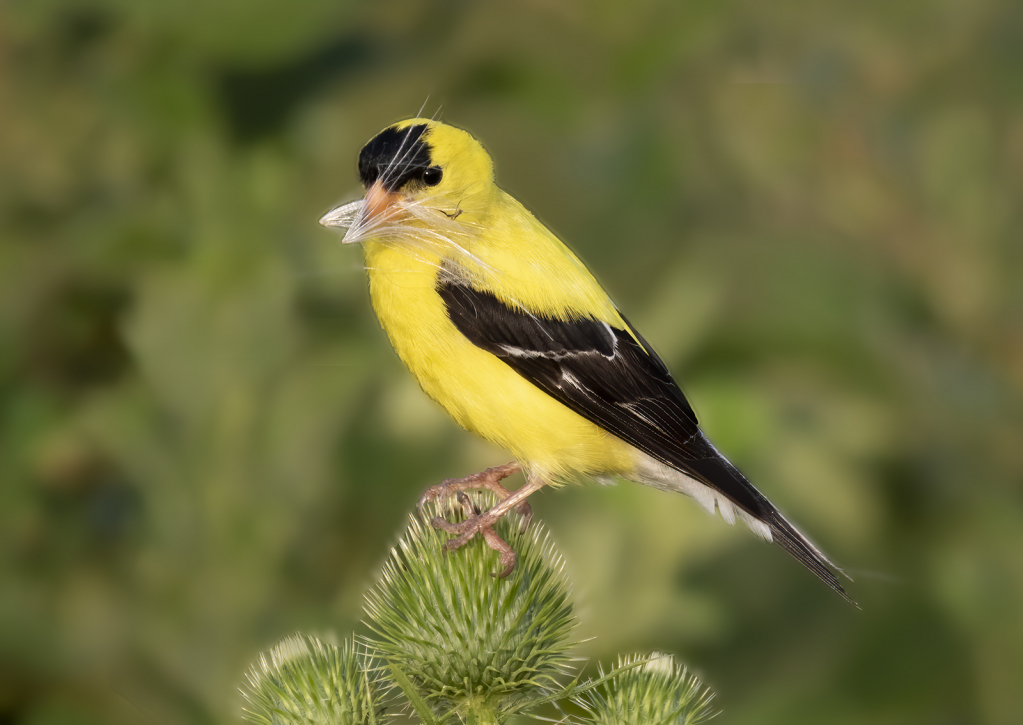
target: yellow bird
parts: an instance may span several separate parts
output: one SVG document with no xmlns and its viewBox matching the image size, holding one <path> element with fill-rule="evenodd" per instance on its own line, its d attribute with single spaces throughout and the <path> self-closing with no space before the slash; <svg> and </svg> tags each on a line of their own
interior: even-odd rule
<svg viewBox="0 0 1023 725">
<path fill-rule="evenodd" d="M 501 500 L 487 512 L 468 511 L 468 519 L 457 525 L 438 518 L 432 523 L 454 535 L 447 545 L 456 549 L 479 533 L 501 556 L 504 577 L 513 569 L 516 554 L 493 531 L 493 524 L 513 507 L 529 516 L 527 497 L 545 485 L 558 485 L 581 476 L 630 479 L 656 488 L 687 494 L 731 524 L 738 518 L 763 539 L 776 542 L 842 596 L 849 599 L 829 565 L 834 567 L 711 443 L 699 428 L 695 413 L 661 359 L 621 313 L 581 261 L 516 200 L 495 185 L 492 160 L 481 144 L 466 131 L 432 120 L 417 118 L 391 125 L 369 141 L 359 154 L 358 170 L 366 198 L 331 210 L 320 224 L 347 229 L 342 242 L 363 244 L 373 307 L 396 352 L 426 392 L 463 427 L 508 450 L 517 462 L 431 487 L 419 502 L 473 488 L 494 490 Z M 503 487 L 501 480 L 522 469 L 527 482 L 514 493 Z"/>
</svg>

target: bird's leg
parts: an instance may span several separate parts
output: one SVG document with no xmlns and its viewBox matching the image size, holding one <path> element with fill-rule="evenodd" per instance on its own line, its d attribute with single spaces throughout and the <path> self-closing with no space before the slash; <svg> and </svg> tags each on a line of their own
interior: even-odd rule
<svg viewBox="0 0 1023 725">
<path fill-rule="evenodd" d="M 445 543 L 445 549 L 450 551 L 459 548 L 469 542 L 477 533 L 481 533 L 486 543 L 500 554 L 502 570 L 493 576 L 500 578 L 506 577 L 514 568 L 517 557 L 513 549 L 497 535 L 493 528 L 494 524 L 511 509 L 521 506 L 526 498 L 545 484 L 540 478 L 528 479 L 526 483 L 487 511 L 481 513 L 476 510 L 471 501 L 463 492 L 459 492 L 458 499 L 465 510 L 468 518 L 461 523 L 453 524 L 440 517 L 435 517 L 431 523 L 435 527 L 455 536 Z"/>
<path fill-rule="evenodd" d="M 501 484 L 502 480 L 520 471 L 521 467 L 519 463 L 513 462 L 504 465 L 488 469 L 482 472 L 458 479 L 446 479 L 441 483 L 431 487 L 424 492 L 418 502 L 418 509 L 421 515 L 425 505 L 429 502 L 439 498 L 468 490 L 484 489 L 492 491 L 503 501 L 513 493 Z M 516 508 L 518 512 L 524 519 L 523 530 L 527 527 L 532 517 L 531 507 L 527 501 L 523 500 Z"/>
</svg>

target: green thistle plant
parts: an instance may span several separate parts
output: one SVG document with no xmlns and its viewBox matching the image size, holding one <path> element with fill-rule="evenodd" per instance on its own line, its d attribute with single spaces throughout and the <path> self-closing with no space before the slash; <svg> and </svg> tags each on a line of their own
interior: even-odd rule
<svg viewBox="0 0 1023 725">
<path fill-rule="evenodd" d="M 570 586 L 563 573 L 563 562 L 539 524 L 522 531 L 523 519 L 512 513 L 497 523 L 497 533 L 518 552 L 518 564 L 505 580 L 490 576 L 499 567 L 496 554 L 480 538 L 454 552 L 446 553 L 443 545 L 449 537 L 413 515 L 405 535 L 392 552 L 377 586 L 366 595 L 369 626 L 377 637 L 373 643 L 380 655 L 410 681 L 422 698 L 436 712 L 455 711 L 465 722 L 494 722 L 559 688 L 556 676 L 563 673 L 569 659 L 570 637 L 576 623 L 569 598 Z M 465 515 L 452 498 L 433 505 L 431 514 L 458 521 Z M 473 497 L 474 503 L 484 509 L 496 501 L 490 496 Z"/>
<path fill-rule="evenodd" d="M 479 539 L 449 554 L 443 546 L 449 536 L 433 529 L 428 522 L 437 514 L 455 522 L 464 518 L 463 509 L 450 499 L 431 504 L 423 519 L 413 515 L 406 533 L 392 550 L 377 585 L 367 594 L 366 608 L 373 637 L 365 638 L 363 650 L 348 641 L 338 647 L 301 634 L 286 639 L 261 657 L 248 673 L 246 718 L 257 725 L 371 725 L 382 722 L 389 692 L 396 687 L 406 696 L 408 708 L 424 725 L 442 725 L 456 720 L 467 725 L 501 725 L 514 714 L 529 711 L 545 703 L 574 701 L 587 715 L 575 725 L 694 725 L 709 718 L 711 693 L 667 655 L 625 658 L 614 670 L 580 684 L 578 676 L 566 685 L 559 680 L 568 671 L 570 640 L 576 624 L 562 560 L 539 524 L 522 531 L 523 518 L 511 513 L 496 524 L 497 533 L 519 553 L 516 567 L 505 580 L 489 576 L 499 565 L 497 554 Z M 471 505 L 481 508 L 494 504 L 492 494 L 470 496 Z"/>
<path fill-rule="evenodd" d="M 359 651 L 353 643 L 347 640 L 339 647 L 313 637 L 299 634 L 286 638 L 261 657 L 250 669 L 242 692 L 249 704 L 244 711 L 246 719 L 258 725 L 374 725 L 382 721 L 381 715 L 388 686 L 379 680 L 380 669 L 364 651 Z"/>
<path fill-rule="evenodd" d="M 682 666 L 675 664 L 671 655 L 655 653 L 647 657 L 634 656 L 620 659 L 618 668 L 598 687 L 591 688 L 572 699 L 589 714 L 584 721 L 585 725 L 695 725 L 714 716 L 709 704 L 714 695 Z M 607 677 L 600 667 L 601 678 Z"/>
</svg>

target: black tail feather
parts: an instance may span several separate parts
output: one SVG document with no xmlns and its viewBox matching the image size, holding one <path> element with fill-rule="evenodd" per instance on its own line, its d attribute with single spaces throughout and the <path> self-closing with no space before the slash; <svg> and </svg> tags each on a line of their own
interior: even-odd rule
<svg viewBox="0 0 1023 725">
<path fill-rule="evenodd" d="M 858 604 L 847 594 L 836 576 L 829 567 L 833 568 L 851 581 L 852 579 L 840 568 L 835 565 L 788 522 L 775 508 L 764 520 L 770 527 L 773 540 L 826 584 L 850 603 L 858 608 Z"/>
<path fill-rule="evenodd" d="M 768 525 L 773 540 L 826 584 L 854 606 L 859 606 L 846 592 L 831 567 L 852 581 L 843 570 L 835 565 L 815 546 L 782 516 L 775 506 L 754 487 L 743 474 L 722 455 L 704 437 L 703 442 L 707 450 L 704 458 L 688 462 L 682 469 L 689 475 L 717 490 L 751 516 Z"/>
</svg>

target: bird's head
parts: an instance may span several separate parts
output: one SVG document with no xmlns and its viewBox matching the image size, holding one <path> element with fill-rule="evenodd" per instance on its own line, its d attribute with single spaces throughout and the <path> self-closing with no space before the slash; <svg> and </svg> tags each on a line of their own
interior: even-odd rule
<svg viewBox="0 0 1023 725">
<path fill-rule="evenodd" d="M 415 242 L 432 246 L 446 242 L 460 246 L 459 238 L 470 234 L 483 221 L 491 196 L 495 190 L 492 160 L 481 144 L 467 132 L 436 121 L 417 118 L 400 122 L 381 131 L 364 146 L 359 156 L 358 173 L 366 192 L 364 199 L 333 209 L 319 221 L 326 226 L 347 228 L 343 242 L 352 243 L 375 239 L 394 242 Z"/>
</svg>

